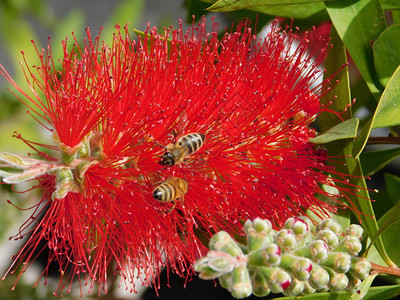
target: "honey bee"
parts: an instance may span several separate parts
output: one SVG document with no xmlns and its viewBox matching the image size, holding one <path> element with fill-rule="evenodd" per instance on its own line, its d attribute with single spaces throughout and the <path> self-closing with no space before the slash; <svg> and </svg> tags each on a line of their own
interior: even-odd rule
<svg viewBox="0 0 400 300">
<path fill-rule="evenodd" d="M 176 177 L 172 177 L 159 185 L 154 189 L 153 193 L 153 197 L 161 202 L 175 202 L 172 208 L 165 213 L 170 213 L 174 209 L 176 205 L 176 201 L 178 198 L 182 204 L 184 200 L 184 196 L 187 192 L 188 188 L 188 183 L 186 180 Z"/>
<path fill-rule="evenodd" d="M 159 164 L 166 166 L 172 166 L 181 163 L 185 158 L 199 150 L 203 146 L 205 139 L 205 135 L 200 133 L 191 133 L 181 137 L 176 143 L 171 143 L 165 147 L 166 150 L 161 159 Z"/>
</svg>

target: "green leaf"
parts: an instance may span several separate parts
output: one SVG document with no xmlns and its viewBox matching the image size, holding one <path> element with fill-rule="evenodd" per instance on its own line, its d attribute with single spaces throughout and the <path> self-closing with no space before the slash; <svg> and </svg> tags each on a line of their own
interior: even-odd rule
<svg viewBox="0 0 400 300">
<path fill-rule="evenodd" d="M 365 231 L 369 237 L 374 237 L 378 230 L 378 226 L 376 222 L 367 187 L 364 179 L 359 160 L 355 158 L 351 155 L 353 151 L 353 142 L 348 138 L 343 140 L 339 140 L 326 144 L 329 154 L 333 156 L 338 156 L 335 168 L 338 173 L 347 174 L 351 175 L 348 179 L 349 183 L 358 188 L 351 193 L 347 194 L 349 202 L 346 204 L 353 209 L 353 212 L 360 221 Z M 344 110 L 349 106 L 351 102 L 348 71 L 346 66 L 331 80 L 339 80 L 339 83 L 328 93 L 321 98 L 322 104 L 328 105 L 336 95 L 338 96 L 331 105 L 330 108 L 338 112 L 342 112 L 341 117 L 346 120 L 352 118 L 351 108 Z M 345 48 L 334 27 L 331 28 L 331 40 L 333 47 L 329 53 L 325 65 L 326 70 L 324 77 L 329 78 L 347 61 Z M 320 115 L 321 129 L 325 130 L 341 122 L 337 115 L 332 113 L 325 112 Z M 378 238 L 374 244 L 382 258 L 390 265 L 394 264 L 387 255 L 381 239 Z M 344 179 L 336 174 L 332 174 L 332 178 L 337 178 L 339 183 Z M 350 187 L 345 184 L 338 184 L 338 188 L 348 189 Z"/>
<path fill-rule="evenodd" d="M 356 140 L 355 139 L 352 155 L 356 158 L 358 158 L 365 146 L 369 137 L 370 133 L 372 129 L 373 122 L 375 115 L 373 115 L 371 119 L 365 124 Z"/>
<path fill-rule="evenodd" d="M 363 281 L 358 289 L 358 291 L 354 292 L 350 299 L 353 300 L 366 299 L 366 295 L 368 295 L 370 290 L 371 290 L 371 285 L 375 278 L 379 274 L 373 274 L 375 275 L 370 275 Z"/>
<path fill-rule="evenodd" d="M 374 41 L 373 47 L 374 63 L 377 74 L 380 81 L 383 86 L 387 86 L 390 79 L 397 68 L 400 64 L 400 39 L 398 38 L 400 35 L 400 25 L 396 24 L 389 27 L 384 31 L 381 34 L 375 42 Z"/>
<path fill-rule="evenodd" d="M 378 274 L 373 274 L 375 275 L 369 275 L 361 284 L 357 291 L 352 294 L 351 300 L 356 300 L 365 299 L 365 297 L 369 292 L 371 285 L 377 275 Z"/>
<path fill-rule="evenodd" d="M 374 71 L 372 50 L 370 43 L 380 35 L 386 28 L 384 16 L 383 12 L 378 0 L 338 0 L 325 3 L 327 10 L 335 27 L 361 74 L 375 98 L 379 99 L 382 89 L 378 79 Z"/>
<path fill-rule="evenodd" d="M 374 114 L 368 122 L 363 128 L 360 134 L 356 139 L 353 152 L 353 156 L 357 158 L 360 155 L 366 144 L 371 131 L 374 128 L 387 127 L 396 125 L 400 125 L 400 117 L 399 119 L 400 109 L 400 65 L 395 72 L 390 80 L 379 101 Z"/>
<path fill-rule="evenodd" d="M 400 124 L 400 65 L 394 73 L 387 86 L 383 93 L 375 112 L 375 117 L 373 123 L 373 128 L 377 128 L 393 126 Z"/>
<path fill-rule="evenodd" d="M 398 177 L 389 173 L 386 173 L 385 176 L 385 181 L 389 197 L 390 197 L 392 203 L 395 204 L 400 200 L 400 177 Z"/>
<path fill-rule="evenodd" d="M 271 16 L 279 16 L 298 19 L 306 19 L 310 21 L 318 22 L 330 19 L 329 18 L 324 5 L 323 2 L 315 2 L 311 3 L 308 3 L 292 5 L 288 5 L 280 6 L 281 5 L 273 6 L 258 6 L 250 7 L 247 9 L 260 14 L 265 14 Z M 208 3 L 213 3 L 216 1 L 210 0 L 201 0 Z"/>
<path fill-rule="evenodd" d="M 397 296 L 400 295 L 400 285 L 392 285 L 390 286 L 386 286 L 372 287 L 369 289 L 367 294 L 365 295 L 364 300 L 374 300 L 389 299 L 393 299 Z"/>
<path fill-rule="evenodd" d="M 323 144 L 337 140 L 345 139 L 350 138 L 355 138 L 357 134 L 357 130 L 359 122 L 360 121 L 356 118 L 352 118 L 340 123 L 329 129 L 323 133 L 314 138 L 310 139 L 311 142 L 317 144 Z"/>
<path fill-rule="evenodd" d="M 400 221 L 399 217 L 400 213 L 400 201 L 398 201 L 395 206 L 390 209 L 378 222 L 379 226 L 379 230 L 376 236 L 381 235 L 385 246 L 386 246 L 387 252 L 391 259 L 398 265 L 400 265 L 400 252 L 398 251 L 398 247 L 400 235 Z M 400 179 L 397 183 L 400 184 Z"/>
<path fill-rule="evenodd" d="M 220 0 L 216 2 L 216 3 L 206 9 L 208 10 L 217 12 L 218 11 L 231 11 L 236 10 L 243 9 L 256 6 L 271 6 L 292 5 L 307 4 L 315 2 L 322 2 L 326 0 Z"/>
<path fill-rule="evenodd" d="M 365 176 L 370 176 L 374 174 L 380 170 L 388 164 L 394 159 L 400 155 L 400 148 L 394 148 L 396 149 L 391 149 L 376 151 L 370 151 L 361 153 L 360 158 L 363 170 Z"/>
<path fill-rule="evenodd" d="M 381 5 L 383 10 L 400 10 L 400 1 L 396 0 L 380 0 Z"/>
</svg>

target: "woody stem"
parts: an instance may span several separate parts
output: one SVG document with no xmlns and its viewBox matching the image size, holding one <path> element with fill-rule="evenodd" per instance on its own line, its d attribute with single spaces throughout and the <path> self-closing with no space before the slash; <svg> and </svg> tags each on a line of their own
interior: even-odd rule
<svg viewBox="0 0 400 300">
<path fill-rule="evenodd" d="M 400 277 L 400 268 L 394 267 L 389 267 L 381 266 L 371 262 L 371 274 L 383 274 L 394 275 Z"/>
</svg>

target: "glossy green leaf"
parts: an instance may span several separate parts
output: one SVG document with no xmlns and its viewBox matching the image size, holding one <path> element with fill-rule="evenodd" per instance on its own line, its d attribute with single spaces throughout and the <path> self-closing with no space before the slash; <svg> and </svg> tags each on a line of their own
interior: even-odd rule
<svg viewBox="0 0 400 300">
<path fill-rule="evenodd" d="M 323 144 L 337 140 L 345 139 L 350 138 L 355 138 L 357 134 L 357 130 L 359 122 L 360 121 L 356 118 L 351 118 L 353 119 L 350 119 L 340 123 L 329 129 L 323 133 L 314 138 L 310 139 L 311 142 L 317 144 Z"/>
<path fill-rule="evenodd" d="M 400 148 L 396 148 L 394 149 L 390 149 L 377 151 L 373 151 L 363 152 L 360 156 L 361 163 L 363 168 L 364 176 L 370 176 L 374 174 L 380 170 L 388 164 L 394 159 L 400 155 Z"/>
<path fill-rule="evenodd" d="M 388 193 L 389 196 L 392 204 L 396 204 L 399 200 L 400 202 L 400 177 L 398 177 L 389 173 L 386 173 L 385 176 L 385 181 Z"/>
<path fill-rule="evenodd" d="M 374 114 L 369 121 L 365 124 L 355 141 L 354 144 L 352 155 L 357 159 L 362 152 L 368 140 L 372 127 L 375 116 Z"/>
<path fill-rule="evenodd" d="M 390 285 L 392 286 L 387 286 L 371 287 L 366 295 L 365 294 L 364 300 L 374 300 L 391 299 L 395 299 L 396 296 L 400 295 L 400 285 Z"/>
<path fill-rule="evenodd" d="M 311 3 L 316 2 L 322 2 L 326 0 L 220 0 L 216 2 L 216 3 L 206 9 L 213 11 L 231 11 L 236 10 L 243 9 L 256 6 L 265 6 L 288 5 L 298 5 Z"/>
<path fill-rule="evenodd" d="M 386 28 L 384 16 L 379 0 L 338 0 L 325 3 L 327 10 L 335 27 L 361 74 L 375 98 L 379 99 L 381 92 L 383 88 L 380 84 L 374 71 L 373 58 L 372 49 L 370 45 L 371 41 L 375 40 Z"/>
<path fill-rule="evenodd" d="M 371 131 L 374 128 L 387 127 L 396 125 L 400 125 L 400 120 L 399 116 L 400 112 L 400 65 L 395 72 L 390 80 L 379 101 L 374 114 L 368 122 L 363 128 L 361 132 L 357 138 L 354 145 L 353 156 L 357 158 L 360 155 L 366 144 Z"/>
<path fill-rule="evenodd" d="M 258 6 L 250 7 L 247 9 L 255 12 L 272 16 L 279 16 L 298 19 L 306 19 L 310 21 L 318 22 L 330 19 L 326 11 L 325 6 L 323 2 L 312 2 L 314 3 L 309 3 L 289 5 L 279 6 L 281 5 L 271 6 Z M 208 3 L 215 3 L 215 1 L 211 0 L 201 0 Z"/>
<path fill-rule="evenodd" d="M 398 201 L 396 205 L 389 210 L 378 222 L 379 226 L 379 230 L 376 236 L 381 235 L 388 254 L 393 261 L 398 265 L 400 265 L 400 252 L 398 251 L 398 247 L 400 235 L 400 218 L 399 220 L 400 212 L 400 201 Z M 400 184 L 400 179 L 398 183 Z"/>
<path fill-rule="evenodd" d="M 378 226 L 375 218 L 369 195 L 359 160 L 351 155 L 353 151 L 353 142 L 349 139 L 334 141 L 326 145 L 329 155 L 338 156 L 337 160 L 339 164 L 335 164 L 335 168 L 337 172 L 351 175 L 348 179 L 349 183 L 360 188 L 352 194 L 348 194 L 349 200 L 347 205 L 353 209 L 353 212 L 360 221 L 365 231 L 369 237 L 375 236 L 378 230 Z M 352 117 L 351 109 L 345 110 L 351 102 L 348 73 L 346 66 L 341 71 L 337 73 L 333 80 L 339 80 L 339 83 L 328 93 L 322 97 L 321 101 L 324 105 L 330 103 L 335 95 L 338 96 L 329 108 L 342 113 L 341 117 L 346 120 L 351 119 Z M 345 48 L 334 27 L 332 27 L 331 34 L 331 40 L 333 47 L 329 53 L 326 62 L 326 70 L 325 77 L 329 78 L 347 61 Z M 334 114 L 325 112 L 320 115 L 321 127 L 323 130 L 331 127 L 342 121 Z M 394 264 L 387 255 L 381 239 L 379 237 L 374 244 L 382 257 L 389 265 Z M 344 179 L 338 175 L 332 174 L 332 178 L 337 178 L 339 182 Z M 338 188 L 342 187 L 348 189 L 348 185 L 343 185 L 338 184 Z"/>
<path fill-rule="evenodd" d="M 398 0 L 380 0 L 381 5 L 383 10 L 400 10 L 400 1 Z"/>
<path fill-rule="evenodd" d="M 374 280 L 377 275 L 378 274 L 373 274 L 375 275 L 370 275 L 364 280 L 363 281 L 356 292 L 353 293 L 350 299 L 353 300 L 358 300 L 365 299 L 366 294 L 367 295 Z"/>
<path fill-rule="evenodd" d="M 377 128 L 393 126 L 400 124 L 400 65 L 394 73 L 387 86 L 383 93 L 378 105 L 375 113 L 375 117 L 373 123 L 373 128 Z"/>
<path fill-rule="evenodd" d="M 380 35 L 373 45 L 374 64 L 379 79 L 382 85 L 386 87 L 390 79 L 397 68 L 400 64 L 400 25 L 396 24 L 389 27 Z"/>
</svg>

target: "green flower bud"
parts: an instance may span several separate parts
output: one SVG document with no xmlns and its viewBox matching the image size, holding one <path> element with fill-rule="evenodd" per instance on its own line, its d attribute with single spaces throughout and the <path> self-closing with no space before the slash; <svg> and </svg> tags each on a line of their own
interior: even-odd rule
<svg viewBox="0 0 400 300">
<path fill-rule="evenodd" d="M 270 290 L 268 286 L 268 283 L 266 279 L 260 272 L 258 268 L 254 268 L 251 272 L 251 279 L 253 291 L 253 294 L 258 297 L 264 297 L 270 294 Z"/>
<path fill-rule="evenodd" d="M 308 281 L 311 287 L 317 290 L 319 290 L 326 289 L 328 285 L 330 279 L 329 274 L 325 269 L 321 267 L 317 264 L 313 264 L 313 268 L 310 273 L 310 277 Z"/>
<path fill-rule="evenodd" d="M 352 257 L 350 269 L 350 273 L 351 272 L 358 278 L 362 280 L 363 280 L 369 276 L 371 270 L 371 266 L 370 262 L 366 259 L 364 258 Z"/>
<path fill-rule="evenodd" d="M 290 286 L 282 291 L 283 295 L 288 296 L 296 296 L 301 295 L 304 289 L 304 281 L 296 280 L 298 279 L 293 278 L 292 283 L 289 285 Z"/>
<path fill-rule="evenodd" d="M 90 153 L 89 147 L 88 143 L 83 143 L 82 145 L 77 152 L 77 158 L 86 158 Z"/>
<path fill-rule="evenodd" d="M 288 252 L 293 250 L 297 245 L 296 236 L 290 231 L 286 229 L 281 229 L 277 234 L 275 238 L 275 241 L 282 250 L 284 252 Z"/>
<path fill-rule="evenodd" d="M 339 242 L 339 238 L 338 237 L 332 230 L 328 229 L 323 229 L 319 231 L 318 230 L 317 238 L 324 241 L 330 249 L 332 249 L 338 246 Z"/>
<path fill-rule="evenodd" d="M 315 240 L 308 245 L 299 249 L 297 249 L 294 253 L 295 255 L 312 259 L 314 262 L 319 263 L 325 261 L 328 256 L 328 247 L 323 240 Z"/>
<path fill-rule="evenodd" d="M 287 271 L 292 274 L 296 279 L 304 281 L 309 279 L 311 270 L 312 270 L 313 266 L 311 262 L 312 261 L 307 258 L 301 257 L 297 257 L 290 255 L 282 255 L 281 262 L 280 266 Z"/>
<path fill-rule="evenodd" d="M 74 181 L 74 177 L 72 172 L 70 168 L 66 167 L 62 167 L 58 168 L 55 175 L 56 175 L 56 181 L 55 179 L 56 185 L 56 186 L 72 182 Z"/>
<path fill-rule="evenodd" d="M 316 229 L 317 233 L 321 230 L 325 229 L 329 229 L 333 231 L 338 236 L 342 234 L 342 229 L 341 225 L 337 222 L 331 219 L 328 219 L 323 221 L 316 226 Z"/>
<path fill-rule="evenodd" d="M 272 293 L 280 293 L 289 286 L 292 280 L 292 279 L 289 273 L 278 267 L 274 267 L 270 268 L 266 267 L 258 267 L 260 274 L 265 277 L 268 283 L 268 286 Z"/>
<path fill-rule="evenodd" d="M 271 235 L 272 229 L 272 224 L 268 220 L 264 220 L 257 218 L 252 222 L 249 220 L 247 220 L 244 225 L 244 230 L 247 236 L 247 244 L 249 251 L 256 250 L 264 247 L 268 243 L 272 242 L 273 238 L 273 235 Z"/>
<path fill-rule="evenodd" d="M 268 244 L 265 248 L 250 252 L 248 255 L 248 259 L 247 264 L 250 266 L 274 266 L 279 264 L 281 260 L 281 251 L 277 244 L 271 243 L 273 244 Z"/>
<path fill-rule="evenodd" d="M 293 232 L 296 237 L 298 247 L 304 245 L 308 242 L 309 242 L 311 238 L 311 234 L 309 230 L 310 226 L 307 218 L 289 218 L 285 223 L 284 227 L 289 230 Z"/>
<path fill-rule="evenodd" d="M 361 280 L 355 276 L 352 272 L 349 272 L 345 274 L 348 278 L 349 282 L 347 287 L 346 288 L 347 291 L 353 291 L 357 289 L 360 285 L 361 284 Z"/>
<path fill-rule="evenodd" d="M 334 272 L 336 271 L 331 270 L 330 271 L 328 267 L 328 272 L 330 275 L 330 280 L 328 284 L 330 291 L 335 292 L 341 291 L 345 289 L 348 286 L 349 282 L 348 278 L 345 274 L 339 273 Z"/>
<path fill-rule="evenodd" d="M 243 253 L 239 246 L 237 244 L 228 233 L 224 231 L 220 231 L 212 236 L 209 242 L 209 248 L 212 250 L 221 251 L 229 254 L 234 257 L 238 256 L 243 255 Z"/>
<path fill-rule="evenodd" d="M 312 294 L 316 292 L 316 288 L 315 290 L 310 284 L 309 281 L 304 281 L 304 288 L 302 293 L 303 295 L 307 295 Z"/>
<path fill-rule="evenodd" d="M 360 225 L 356 224 L 351 224 L 346 230 L 346 235 L 355 236 L 362 240 L 364 236 L 364 231 L 362 227 Z"/>
<path fill-rule="evenodd" d="M 241 266 L 234 268 L 231 274 L 231 286 L 229 290 L 234 298 L 244 298 L 250 296 L 252 292 L 252 285 L 250 279 L 249 273 L 246 267 L 247 266 Z"/>
<path fill-rule="evenodd" d="M 231 274 L 232 273 L 222 274 L 219 278 L 218 277 L 220 285 L 224 288 L 228 290 L 229 290 L 232 283 Z"/>
<path fill-rule="evenodd" d="M 338 247 L 334 249 L 335 251 L 340 252 L 346 252 L 350 254 L 350 255 L 357 256 L 360 251 L 362 250 L 362 246 L 361 242 L 358 237 L 354 236 L 345 236 L 344 238 L 338 246 Z"/>
<path fill-rule="evenodd" d="M 237 259 L 224 252 L 210 251 L 207 256 L 200 259 L 194 264 L 194 267 L 197 272 L 200 272 L 199 277 L 203 279 L 213 279 L 218 277 L 226 273 L 231 272 L 236 264 Z"/>
<path fill-rule="evenodd" d="M 345 273 L 350 269 L 351 261 L 351 257 L 348 253 L 342 252 L 333 252 L 328 254 L 328 258 L 323 264 L 323 265 L 333 269 L 335 271 L 339 273 Z"/>
</svg>

